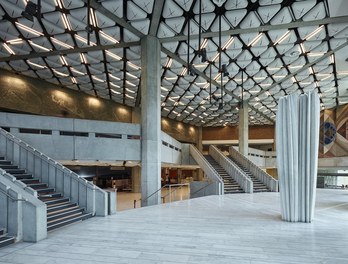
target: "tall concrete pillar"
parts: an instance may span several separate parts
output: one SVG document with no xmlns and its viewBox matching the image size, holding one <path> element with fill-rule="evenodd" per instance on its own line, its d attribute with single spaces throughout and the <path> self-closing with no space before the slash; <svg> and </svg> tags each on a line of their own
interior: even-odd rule
<svg viewBox="0 0 348 264">
<path fill-rule="evenodd" d="M 243 103 L 239 110 L 239 152 L 245 156 L 249 155 L 248 154 L 248 103 L 244 102 Z"/>
<path fill-rule="evenodd" d="M 160 53 L 161 49 L 159 40 L 155 37 L 151 36 L 146 36 L 141 39 L 141 124 L 142 126 L 141 133 L 141 188 L 142 206 L 160 204 L 161 191 L 155 194 L 149 198 L 147 198 L 161 188 L 161 130 L 160 107 L 160 71 L 161 67 L 160 58 Z"/>
<path fill-rule="evenodd" d="M 141 192 L 141 182 L 140 171 L 140 167 L 136 166 L 134 167 L 132 167 L 132 191 L 133 193 L 137 193 Z"/>
</svg>

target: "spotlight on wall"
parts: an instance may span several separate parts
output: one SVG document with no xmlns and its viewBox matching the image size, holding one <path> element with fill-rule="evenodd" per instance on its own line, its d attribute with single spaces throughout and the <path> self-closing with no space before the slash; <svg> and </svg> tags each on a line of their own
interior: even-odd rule
<svg viewBox="0 0 348 264">
<path fill-rule="evenodd" d="M 25 18 L 33 22 L 34 20 L 34 16 L 36 16 L 38 12 L 38 6 L 34 3 L 30 1 L 29 1 L 26 6 L 24 11 L 22 11 L 21 15 Z"/>
</svg>

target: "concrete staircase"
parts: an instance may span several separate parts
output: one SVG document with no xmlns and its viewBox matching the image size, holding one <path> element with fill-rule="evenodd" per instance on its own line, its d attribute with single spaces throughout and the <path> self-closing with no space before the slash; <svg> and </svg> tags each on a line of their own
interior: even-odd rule
<svg viewBox="0 0 348 264">
<path fill-rule="evenodd" d="M 246 168 L 241 164 L 235 160 L 229 155 L 228 158 L 236 164 L 240 169 L 244 171 L 244 172 L 253 182 L 253 192 L 266 192 L 270 191 L 265 184 L 264 184 L 260 181 Z"/>
<path fill-rule="evenodd" d="M 13 176 L 18 180 L 23 182 L 29 187 L 37 191 L 39 199 L 47 205 L 47 230 L 50 231 L 75 222 L 84 220 L 91 217 L 91 213 L 86 213 L 82 207 L 81 209 L 77 203 L 70 202 L 69 198 L 65 198 L 62 194 L 56 192 L 54 188 L 49 187 L 46 183 L 42 183 L 39 179 L 33 177 L 33 175 L 28 173 L 23 169 L 19 168 L 10 161 L 6 160 L 2 157 L 0 157 L 0 168 L 1 168 Z"/>
<path fill-rule="evenodd" d="M 3 247 L 4 247 L 13 243 L 14 243 L 15 239 L 14 237 L 8 236 L 7 235 L 5 231 L 5 229 L 1 228 L 0 229 L 0 248 Z"/>
<path fill-rule="evenodd" d="M 210 163 L 219 175 L 220 175 L 224 182 L 224 193 L 227 194 L 242 193 L 244 192 L 242 188 L 239 185 L 223 168 L 215 161 L 211 155 L 204 155 L 205 159 Z"/>
</svg>

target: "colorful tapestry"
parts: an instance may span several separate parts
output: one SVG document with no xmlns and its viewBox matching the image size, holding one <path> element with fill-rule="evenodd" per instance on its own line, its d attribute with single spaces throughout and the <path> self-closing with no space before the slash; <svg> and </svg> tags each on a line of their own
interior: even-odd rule
<svg viewBox="0 0 348 264">
<path fill-rule="evenodd" d="M 319 157 L 337 157 L 348 156 L 348 105 L 344 105 L 334 109 L 325 110 L 321 112 L 320 140 Z"/>
</svg>

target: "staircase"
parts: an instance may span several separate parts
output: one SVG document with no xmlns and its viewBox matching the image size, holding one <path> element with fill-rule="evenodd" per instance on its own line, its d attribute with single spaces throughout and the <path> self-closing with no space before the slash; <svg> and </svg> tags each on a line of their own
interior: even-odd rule
<svg viewBox="0 0 348 264">
<path fill-rule="evenodd" d="M 5 229 L 1 228 L 0 229 L 0 248 L 3 247 L 4 247 L 13 243 L 14 243 L 15 239 L 14 237 L 8 236 L 7 235 L 5 231 Z"/>
<path fill-rule="evenodd" d="M 253 182 L 253 192 L 266 192 L 270 191 L 265 184 L 264 184 L 260 181 L 253 175 L 252 175 L 250 171 L 241 164 L 235 160 L 229 155 L 228 158 L 236 164 L 240 169 L 244 171 L 244 172 Z"/>
<path fill-rule="evenodd" d="M 19 168 L 10 161 L 6 160 L 2 157 L 0 157 L 0 167 L 8 173 L 15 177 L 17 180 L 21 181 L 33 189 L 37 191 L 39 199 L 47 205 L 47 230 L 50 231 L 75 222 L 84 220 L 91 217 L 93 214 L 84 212 L 84 209 L 79 207 L 77 203 L 70 202 L 69 198 L 64 198 L 61 193 L 56 192 L 54 188 L 49 187 L 46 183 L 42 183 L 39 179 L 33 177 L 33 175 L 28 173 L 23 169 Z"/>
<path fill-rule="evenodd" d="M 242 188 L 239 185 L 223 168 L 215 161 L 211 155 L 204 155 L 205 159 L 209 162 L 219 175 L 220 175 L 224 182 L 224 193 L 227 194 L 242 193 L 244 192 Z"/>
</svg>

